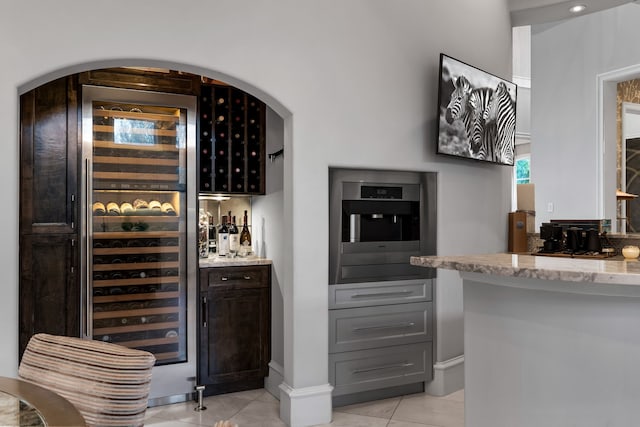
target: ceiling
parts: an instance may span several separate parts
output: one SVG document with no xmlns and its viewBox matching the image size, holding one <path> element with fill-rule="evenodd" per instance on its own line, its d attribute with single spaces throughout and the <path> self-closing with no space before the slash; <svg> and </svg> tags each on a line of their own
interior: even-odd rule
<svg viewBox="0 0 640 427">
<path fill-rule="evenodd" d="M 516 27 L 520 26 L 538 24 L 562 20 L 574 17 L 583 14 L 591 13 L 628 3 L 635 2 L 630 0 L 573 0 L 569 1 L 561 0 L 508 0 L 511 16 L 512 26 Z M 569 12 L 569 8 L 577 4 L 582 4 L 588 7 L 585 11 L 578 14 Z"/>
</svg>

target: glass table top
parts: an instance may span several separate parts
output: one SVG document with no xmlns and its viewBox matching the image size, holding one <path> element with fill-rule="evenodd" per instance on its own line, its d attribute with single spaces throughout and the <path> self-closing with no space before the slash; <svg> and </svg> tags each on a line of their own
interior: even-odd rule
<svg viewBox="0 0 640 427">
<path fill-rule="evenodd" d="M 13 395 L 0 391 L 0 425 L 5 426 L 46 426 L 46 424 L 38 411 L 28 403 Z"/>
</svg>

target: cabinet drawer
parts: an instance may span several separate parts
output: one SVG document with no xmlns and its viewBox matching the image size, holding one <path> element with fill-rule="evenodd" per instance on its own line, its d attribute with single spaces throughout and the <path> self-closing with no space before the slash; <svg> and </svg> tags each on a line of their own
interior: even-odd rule
<svg viewBox="0 0 640 427">
<path fill-rule="evenodd" d="M 420 280 L 397 281 L 366 283 L 348 284 L 330 285 L 329 298 L 329 308 L 345 308 L 392 304 L 423 301 L 430 301 L 432 298 L 432 285 L 433 279 L 418 279 Z"/>
<path fill-rule="evenodd" d="M 269 283 L 270 265 L 263 266 L 254 266 L 209 268 L 201 269 L 200 276 L 200 282 L 201 290 L 205 290 L 209 287 L 220 287 L 245 288 L 268 287 Z"/>
<path fill-rule="evenodd" d="M 399 304 L 384 306 L 363 307 L 329 311 L 329 353 L 366 349 L 370 348 L 427 341 L 432 339 L 432 302 L 422 302 L 421 303 Z"/>
<path fill-rule="evenodd" d="M 430 381 L 433 377 L 432 370 L 432 346 L 431 342 L 389 347 L 378 349 L 349 352 L 329 355 L 329 367 L 330 381 L 334 388 L 333 392 L 334 396 L 407 384 Z"/>
</svg>

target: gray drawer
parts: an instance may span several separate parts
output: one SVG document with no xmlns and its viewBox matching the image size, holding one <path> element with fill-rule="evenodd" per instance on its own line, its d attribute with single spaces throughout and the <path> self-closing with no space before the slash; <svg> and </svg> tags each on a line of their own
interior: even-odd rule
<svg viewBox="0 0 640 427">
<path fill-rule="evenodd" d="M 329 298 L 329 309 L 340 308 L 359 307 L 392 304 L 423 301 L 430 301 L 432 298 L 432 285 L 433 279 L 420 279 L 416 280 L 396 281 L 330 285 Z"/>
<path fill-rule="evenodd" d="M 330 382 L 334 386 L 333 395 L 335 396 L 413 383 L 430 381 L 433 377 L 432 370 L 432 346 L 431 342 L 422 343 L 334 354 L 329 354 L 329 368 Z"/>
<path fill-rule="evenodd" d="M 329 311 L 329 352 L 331 353 L 419 342 L 432 340 L 432 333 L 433 315 L 431 302 L 414 303 L 354 308 Z"/>
</svg>

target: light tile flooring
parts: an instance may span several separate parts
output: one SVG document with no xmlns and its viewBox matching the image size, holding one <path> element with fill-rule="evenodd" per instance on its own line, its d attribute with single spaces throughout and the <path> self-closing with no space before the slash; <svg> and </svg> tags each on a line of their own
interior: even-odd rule
<svg viewBox="0 0 640 427">
<path fill-rule="evenodd" d="M 442 397 L 436 397 L 421 393 L 342 407 L 334 408 L 332 422 L 324 427 L 464 427 L 464 390 Z M 279 419 L 279 401 L 263 389 L 208 397 L 204 399 L 205 411 L 193 411 L 197 403 L 191 402 L 154 407 L 147 410 L 145 425 L 152 427 L 176 427 L 213 426 L 217 420 L 227 419 L 237 423 L 239 427 L 281 427 L 286 425 Z"/>
</svg>

